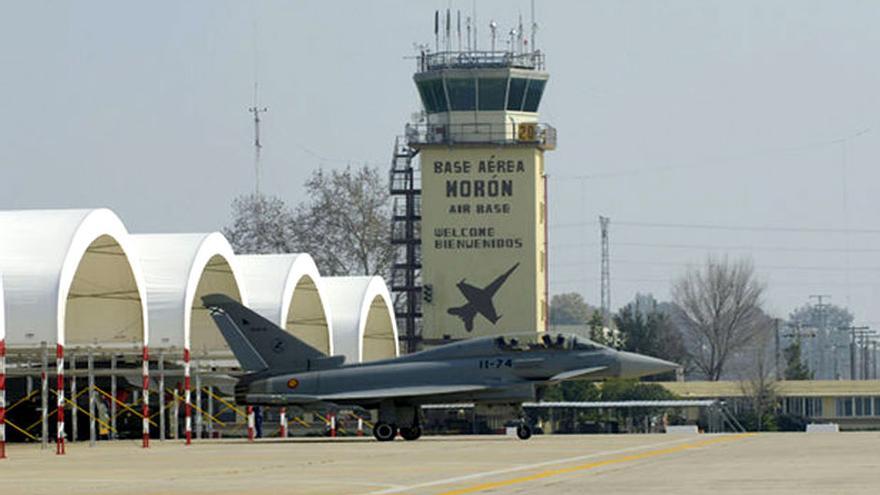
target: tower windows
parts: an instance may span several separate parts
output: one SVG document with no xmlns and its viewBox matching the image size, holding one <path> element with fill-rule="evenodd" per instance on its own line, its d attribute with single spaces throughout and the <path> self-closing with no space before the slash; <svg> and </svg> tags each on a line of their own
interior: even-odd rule
<svg viewBox="0 0 880 495">
<path fill-rule="evenodd" d="M 417 86 L 425 109 L 427 113 L 445 112 L 448 108 L 442 79 L 432 79 L 418 82 Z"/>
<path fill-rule="evenodd" d="M 507 110 L 518 111 L 522 110 L 522 104 L 528 79 L 518 78 L 510 78 L 509 92 L 507 106 Z"/>
<path fill-rule="evenodd" d="M 479 110 L 504 110 L 505 104 L 505 95 L 507 88 L 507 78 L 478 78 L 478 100 Z"/>
<path fill-rule="evenodd" d="M 476 110 L 476 80 L 472 78 L 451 78 L 446 80 L 446 84 L 450 102 L 451 110 L 456 111 Z"/>
<path fill-rule="evenodd" d="M 523 107 L 523 111 L 528 112 L 537 112 L 538 107 L 541 99 L 546 81 L 535 79 L 530 79 L 526 93 L 525 101 Z"/>
<path fill-rule="evenodd" d="M 537 112 L 546 83 L 546 80 L 517 77 L 483 77 L 479 78 L 467 77 L 432 78 L 416 82 L 421 100 L 427 113 L 435 113 L 451 111 L 501 111 L 505 110 L 514 111 Z"/>
</svg>

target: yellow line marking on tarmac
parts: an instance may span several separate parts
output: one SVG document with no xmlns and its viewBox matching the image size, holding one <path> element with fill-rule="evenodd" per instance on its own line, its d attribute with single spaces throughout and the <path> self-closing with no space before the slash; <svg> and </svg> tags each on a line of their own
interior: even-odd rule
<svg viewBox="0 0 880 495">
<path fill-rule="evenodd" d="M 525 476 L 493 482 L 488 482 L 442 493 L 438 495 L 462 495 L 529 482 L 550 477 L 630 462 L 671 454 L 753 436 L 752 432 L 714 438 L 691 443 L 637 453 L 565 468 L 552 469 Z"/>
</svg>

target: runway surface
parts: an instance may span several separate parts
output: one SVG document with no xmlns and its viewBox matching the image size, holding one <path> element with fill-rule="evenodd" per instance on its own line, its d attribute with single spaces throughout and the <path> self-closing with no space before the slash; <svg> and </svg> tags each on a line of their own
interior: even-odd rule
<svg viewBox="0 0 880 495">
<path fill-rule="evenodd" d="M 139 442 L 103 442 L 90 449 L 86 443 L 69 445 L 66 457 L 54 456 L 54 449 L 43 451 L 35 445 L 10 445 L 8 459 L 0 460 L 0 494 L 230 494 L 235 493 L 312 494 L 422 494 L 445 495 L 477 493 L 579 494 L 583 493 L 638 494 L 727 494 L 758 493 L 791 494 L 875 494 L 880 487 L 880 433 L 805 434 L 801 433 L 745 435 L 619 435 L 537 436 L 526 442 L 499 436 L 428 437 L 415 442 L 378 443 L 370 439 L 316 439 L 266 440 L 257 442 L 202 440 L 187 448 L 177 441 L 155 442 L 149 450 L 140 449 Z"/>
</svg>

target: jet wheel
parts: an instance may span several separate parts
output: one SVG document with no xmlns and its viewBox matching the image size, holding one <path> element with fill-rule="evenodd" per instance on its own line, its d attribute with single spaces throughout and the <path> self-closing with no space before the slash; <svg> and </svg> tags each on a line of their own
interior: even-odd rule
<svg viewBox="0 0 880 495">
<path fill-rule="evenodd" d="M 416 440 L 421 437 L 422 431 L 421 427 L 416 425 L 416 426 L 400 428 L 400 433 L 403 438 L 409 441 Z"/>
<path fill-rule="evenodd" d="M 374 437 L 379 441 L 390 441 L 394 440 L 397 432 L 397 428 L 393 425 L 388 423 L 383 422 L 379 422 L 374 426 L 373 431 Z"/>
<path fill-rule="evenodd" d="M 522 440 L 528 440 L 532 435 L 532 430 L 528 425 L 522 424 L 517 426 L 516 433 L 518 438 Z"/>
</svg>

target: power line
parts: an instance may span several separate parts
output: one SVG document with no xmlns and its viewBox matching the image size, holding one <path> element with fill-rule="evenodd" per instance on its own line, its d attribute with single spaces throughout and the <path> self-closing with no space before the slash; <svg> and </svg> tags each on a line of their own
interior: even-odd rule
<svg viewBox="0 0 880 495">
<path fill-rule="evenodd" d="M 880 252 L 880 248 L 814 248 L 774 246 L 732 245 L 687 244 L 652 243 L 630 242 L 615 242 L 615 246 L 656 248 L 671 249 L 698 250 L 730 250 L 753 251 L 788 252 L 804 252 L 827 253 L 843 252 L 856 253 L 871 253 Z M 557 249 L 569 249 L 591 247 L 597 246 L 597 243 L 581 243 L 575 242 L 569 243 L 551 244 L 551 247 Z"/>
<path fill-rule="evenodd" d="M 880 229 L 823 228 L 815 227 L 780 227 L 758 226 L 741 226 L 714 224 L 660 223 L 629 221 L 616 221 L 615 224 L 619 226 L 634 227 L 680 229 L 713 230 L 742 231 L 798 233 L 823 233 L 880 234 Z M 596 224 L 593 222 L 573 222 L 550 225 L 551 228 L 571 228 L 582 227 Z"/>
<path fill-rule="evenodd" d="M 765 149 L 739 155 L 698 160 L 693 163 L 664 166 L 652 168 L 638 168 L 604 173 L 558 176 L 558 178 L 566 180 L 588 180 L 621 178 L 649 174 L 666 173 L 692 169 L 709 170 L 728 165 L 732 162 L 751 160 L 757 158 L 786 154 L 816 148 L 822 148 L 840 144 L 846 147 L 849 141 L 870 132 L 871 128 L 864 128 L 841 137 L 782 147 Z"/>
<path fill-rule="evenodd" d="M 813 266 L 785 265 L 756 265 L 755 268 L 763 270 L 777 270 L 830 271 L 838 271 L 842 272 L 851 271 L 880 271 L 880 266 L 849 267 L 812 265 Z M 702 264 L 698 262 L 691 263 L 679 262 L 640 260 L 622 259 L 615 258 L 613 262 L 621 264 L 687 267 L 698 267 Z M 591 262 L 583 261 L 565 262 L 559 263 L 558 261 L 552 264 L 558 266 L 579 266 L 592 264 Z"/>
</svg>

